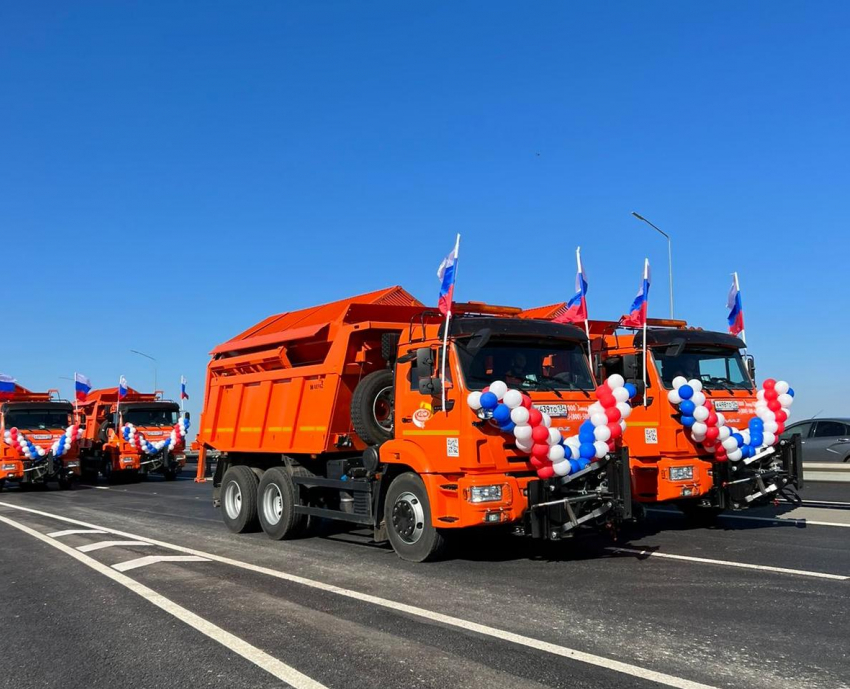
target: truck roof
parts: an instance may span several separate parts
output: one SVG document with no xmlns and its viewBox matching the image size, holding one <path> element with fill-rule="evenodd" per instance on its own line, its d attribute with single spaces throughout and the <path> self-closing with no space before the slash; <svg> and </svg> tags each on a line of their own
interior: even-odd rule
<svg viewBox="0 0 850 689">
<path fill-rule="evenodd" d="M 51 393 L 56 392 L 58 395 L 58 390 L 50 390 L 46 392 L 32 392 L 16 382 L 14 384 L 14 392 L 10 393 L 6 393 L 0 396 L 0 402 L 46 402 L 51 401 Z"/>
<path fill-rule="evenodd" d="M 107 404 L 118 402 L 118 387 L 112 387 L 92 390 L 88 393 L 86 401 L 79 404 L 81 408 L 93 407 L 96 403 Z M 158 398 L 156 393 L 144 393 L 130 387 L 127 387 L 127 394 L 121 401 L 122 404 L 132 402 L 155 402 L 162 401 Z"/>
</svg>

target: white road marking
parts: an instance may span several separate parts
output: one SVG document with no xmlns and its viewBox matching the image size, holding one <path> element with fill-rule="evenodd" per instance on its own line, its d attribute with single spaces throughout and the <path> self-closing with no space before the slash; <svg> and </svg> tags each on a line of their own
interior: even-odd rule
<svg viewBox="0 0 850 689">
<path fill-rule="evenodd" d="M 117 572 L 109 567 L 63 543 L 53 539 L 16 521 L 0 516 L 0 521 L 32 536 L 71 556 L 92 569 L 120 584 L 169 614 L 246 659 L 286 683 L 297 689 L 327 689 L 323 685 L 257 648 L 240 638 L 228 632 L 125 575 Z"/>
<path fill-rule="evenodd" d="M 109 532 L 98 529 L 69 529 L 46 534 L 50 537 L 55 538 L 71 535 L 82 534 L 104 534 Z"/>
<path fill-rule="evenodd" d="M 355 591 L 288 573 L 193 549 L 135 535 L 112 529 L 106 529 L 111 533 L 120 536 L 143 539 L 152 544 L 179 552 L 200 556 L 213 561 L 269 576 L 344 597 L 482 635 L 572 660 L 679 689 L 717 689 L 712 686 L 589 653 L 478 623 L 372 595 Z M 65 522 L 98 529 L 96 525 L 26 507 L 0 502 L 1 506 L 50 517 Z M 8 521 L 5 517 L 0 516 L 0 520 Z M 63 544 L 51 540 L 59 546 Z"/>
<path fill-rule="evenodd" d="M 819 572 L 737 562 L 665 553 L 644 549 L 620 547 L 608 547 L 604 549 L 616 553 L 638 554 L 642 556 L 678 560 L 746 569 L 756 570 L 834 580 L 849 580 L 850 576 L 839 575 Z"/>
<path fill-rule="evenodd" d="M 850 523 L 831 522 L 811 519 L 804 517 L 800 518 L 788 517 L 764 517 L 724 513 L 717 516 L 721 519 L 759 521 L 775 523 L 781 523 L 792 524 L 802 526 L 824 526 L 846 528 L 850 528 Z M 678 510 L 672 509 L 647 509 L 647 512 L 662 514 L 669 514 L 683 516 Z"/>
<path fill-rule="evenodd" d="M 153 564 L 164 562 L 210 562 L 208 558 L 191 555 L 185 556 L 146 556 L 119 563 L 112 565 L 112 568 L 120 572 L 124 572 Z"/>
<path fill-rule="evenodd" d="M 105 486 L 95 486 L 96 489 L 105 490 L 110 490 L 110 488 Z"/>
<path fill-rule="evenodd" d="M 84 553 L 116 546 L 149 546 L 153 545 L 152 543 L 138 540 L 109 540 L 78 546 L 77 550 Z"/>
</svg>

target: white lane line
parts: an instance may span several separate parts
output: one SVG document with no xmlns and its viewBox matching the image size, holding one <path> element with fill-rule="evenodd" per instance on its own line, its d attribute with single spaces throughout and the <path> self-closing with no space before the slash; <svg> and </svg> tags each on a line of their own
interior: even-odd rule
<svg viewBox="0 0 850 689">
<path fill-rule="evenodd" d="M 109 540 L 83 545 L 77 547 L 77 550 L 84 553 L 116 546 L 149 546 L 154 545 L 149 542 L 137 540 Z"/>
<path fill-rule="evenodd" d="M 0 521 L 34 537 L 71 556 L 92 569 L 120 584 L 154 605 L 249 661 L 296 689 L 326 689 L 326 687 L 238 637 L 228 632 L 125 575 L 115 571 L 109 567 L 63 543 L 6 517 L 0 516 Z"/>
<path fill-rule="evenodd" d="M 96 489 L 105 490 L 110 490 L 110 488 L 105 486 L 95 486 Z"/>
<path fill-rule="evenodd" d="M 644 549 L 620 547 L 608 547 L 604 550 L 619 553 L 634 554 L 649 557 L 677 560 L 730 567 L 804 576 L 818 578 L 843 581 L 850 579 L 848 576 L 778 567 L 737 562 L 665 553 Z"/>
<path fill-rule="evenodd" d="M 143 539 L 150 543 L 179 552 L 204 557 L 210 560 L 283 580 L 427 620 L 511 643 L 583 663 L 679 689 L 716 689 L 715 687 L 675 676 L 548 642 L 414 606 L 359 592 L 292 574 L 193 549 L 135 535 L 112 529 L 106 529 L 111 533 L 120 536 Z M 93 524 L 21 506 L 0 502 L 1 506 L 28 512 L 87 527 L 98 528 Z"/>
<path fill-rule="evenodd" d="M 47 534 L 49 537 L 56 538 L 70 535 L 83 534 L 104 534 L 109 532 L 98 529 L 70 529 L 66 530 L 58 531 Z"/>
<path fill-rule="evenodd" d="M 112 565 L 112 568 L 120 572 L 124 572 L 153 564 L 164 562 L 207 562 L 211 561 L 207 558 L 191 555 L 186 556 L 146 556 L 119 563 Z"/>
<path fill-rule="evenodd" d="M 807 518 L 801 518 L 763 517 L 733 514 L 720 514 L 717 518 L 724 519 L 758 521 L 777 523 L 793 524 L 800 526 L 824 526 L 846 528 L 850 528 L 850 523 L 843 523 L 814 520 Z M 647 512 L 662 514 L 668 514 L 683 516 L 678 510 L 670 509 L 647 509 Z"/>
</svg>

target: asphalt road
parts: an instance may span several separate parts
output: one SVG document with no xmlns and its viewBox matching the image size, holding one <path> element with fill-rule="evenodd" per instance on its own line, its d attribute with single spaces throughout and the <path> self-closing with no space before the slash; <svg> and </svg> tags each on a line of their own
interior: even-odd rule
<svg viewBox="0 0 850 689">
<path fill-rule="evenodd" d="M 273 543 L 261 533 L 237 536 L 226 530 L 211 503 L 209 484 L 194 484 L 188 477 L 168 484 L 157 477 L 138 484 L 27 492 L 10 489 L 0 494 L 0 578 L 2 582 L 0 687 L 323 687 L 803 687 L 850 687 L 850 596 L 850 486 L 808 484 L 803 507 L 785 505 L 720 520 L 713 528 L 691 528 L 676 511 L 651 511 L 644 526 L 621 534 L 617 542 L 601 536 L 580 537 L 554 546 L 485 531 L 457 542 L 452 560 L 430 564 L 407 564 L 359 532 L 327 531 L 317 538 Z"/>
</svg>

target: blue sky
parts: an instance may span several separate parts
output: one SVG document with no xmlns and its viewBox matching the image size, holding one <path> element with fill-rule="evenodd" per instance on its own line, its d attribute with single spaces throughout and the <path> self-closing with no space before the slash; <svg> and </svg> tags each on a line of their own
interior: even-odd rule
<svg viewBox="0 0 850 689">
<path fill-rule="evenodd" d="M 190 377 L 191 411 L 198 411 L 207 353 L 213 346 L 268 315 L 398 283 L 429 303 L 437 302 L 436 266 L 462 232 L 457 298 L 530 306 L 569 298 L 574 288 L 574 248 L 580 243 L 590 282 L 590 315 L 609 319 L 625 312 L 639 285 L 644 255 L 655 269 L 649 315 L 668 315 L 665 241 L 628 214 L 635 209 L 673 235 L 676 314 L 706 328 L 725 328 L 725 299 L 732 270 L 740 272 L 749 342 L 761 375 L 787 378 L 798 392 L 795 419 L 819 411 L 850 415 L 844 392 L 850 372 L 845 350 L 850 324 L 842 310 L 850 295 L 845 269 L 848 251 L 850 6 L 844 3 L 738 2 L 687 3 L 145 2 L 5 3 L 0 11 L 0 250 L 4 289 L 0 368 L 33 389 L 71 386 L 59 377 L 83 370 L 97 386 L 112 385 L 123 372 L 135 387 L 152 388 L 151 363 L 128 352 L 132 347 L 157 357 L 160 386 L 175 397 L 180 373 Z"/>
</svg>

